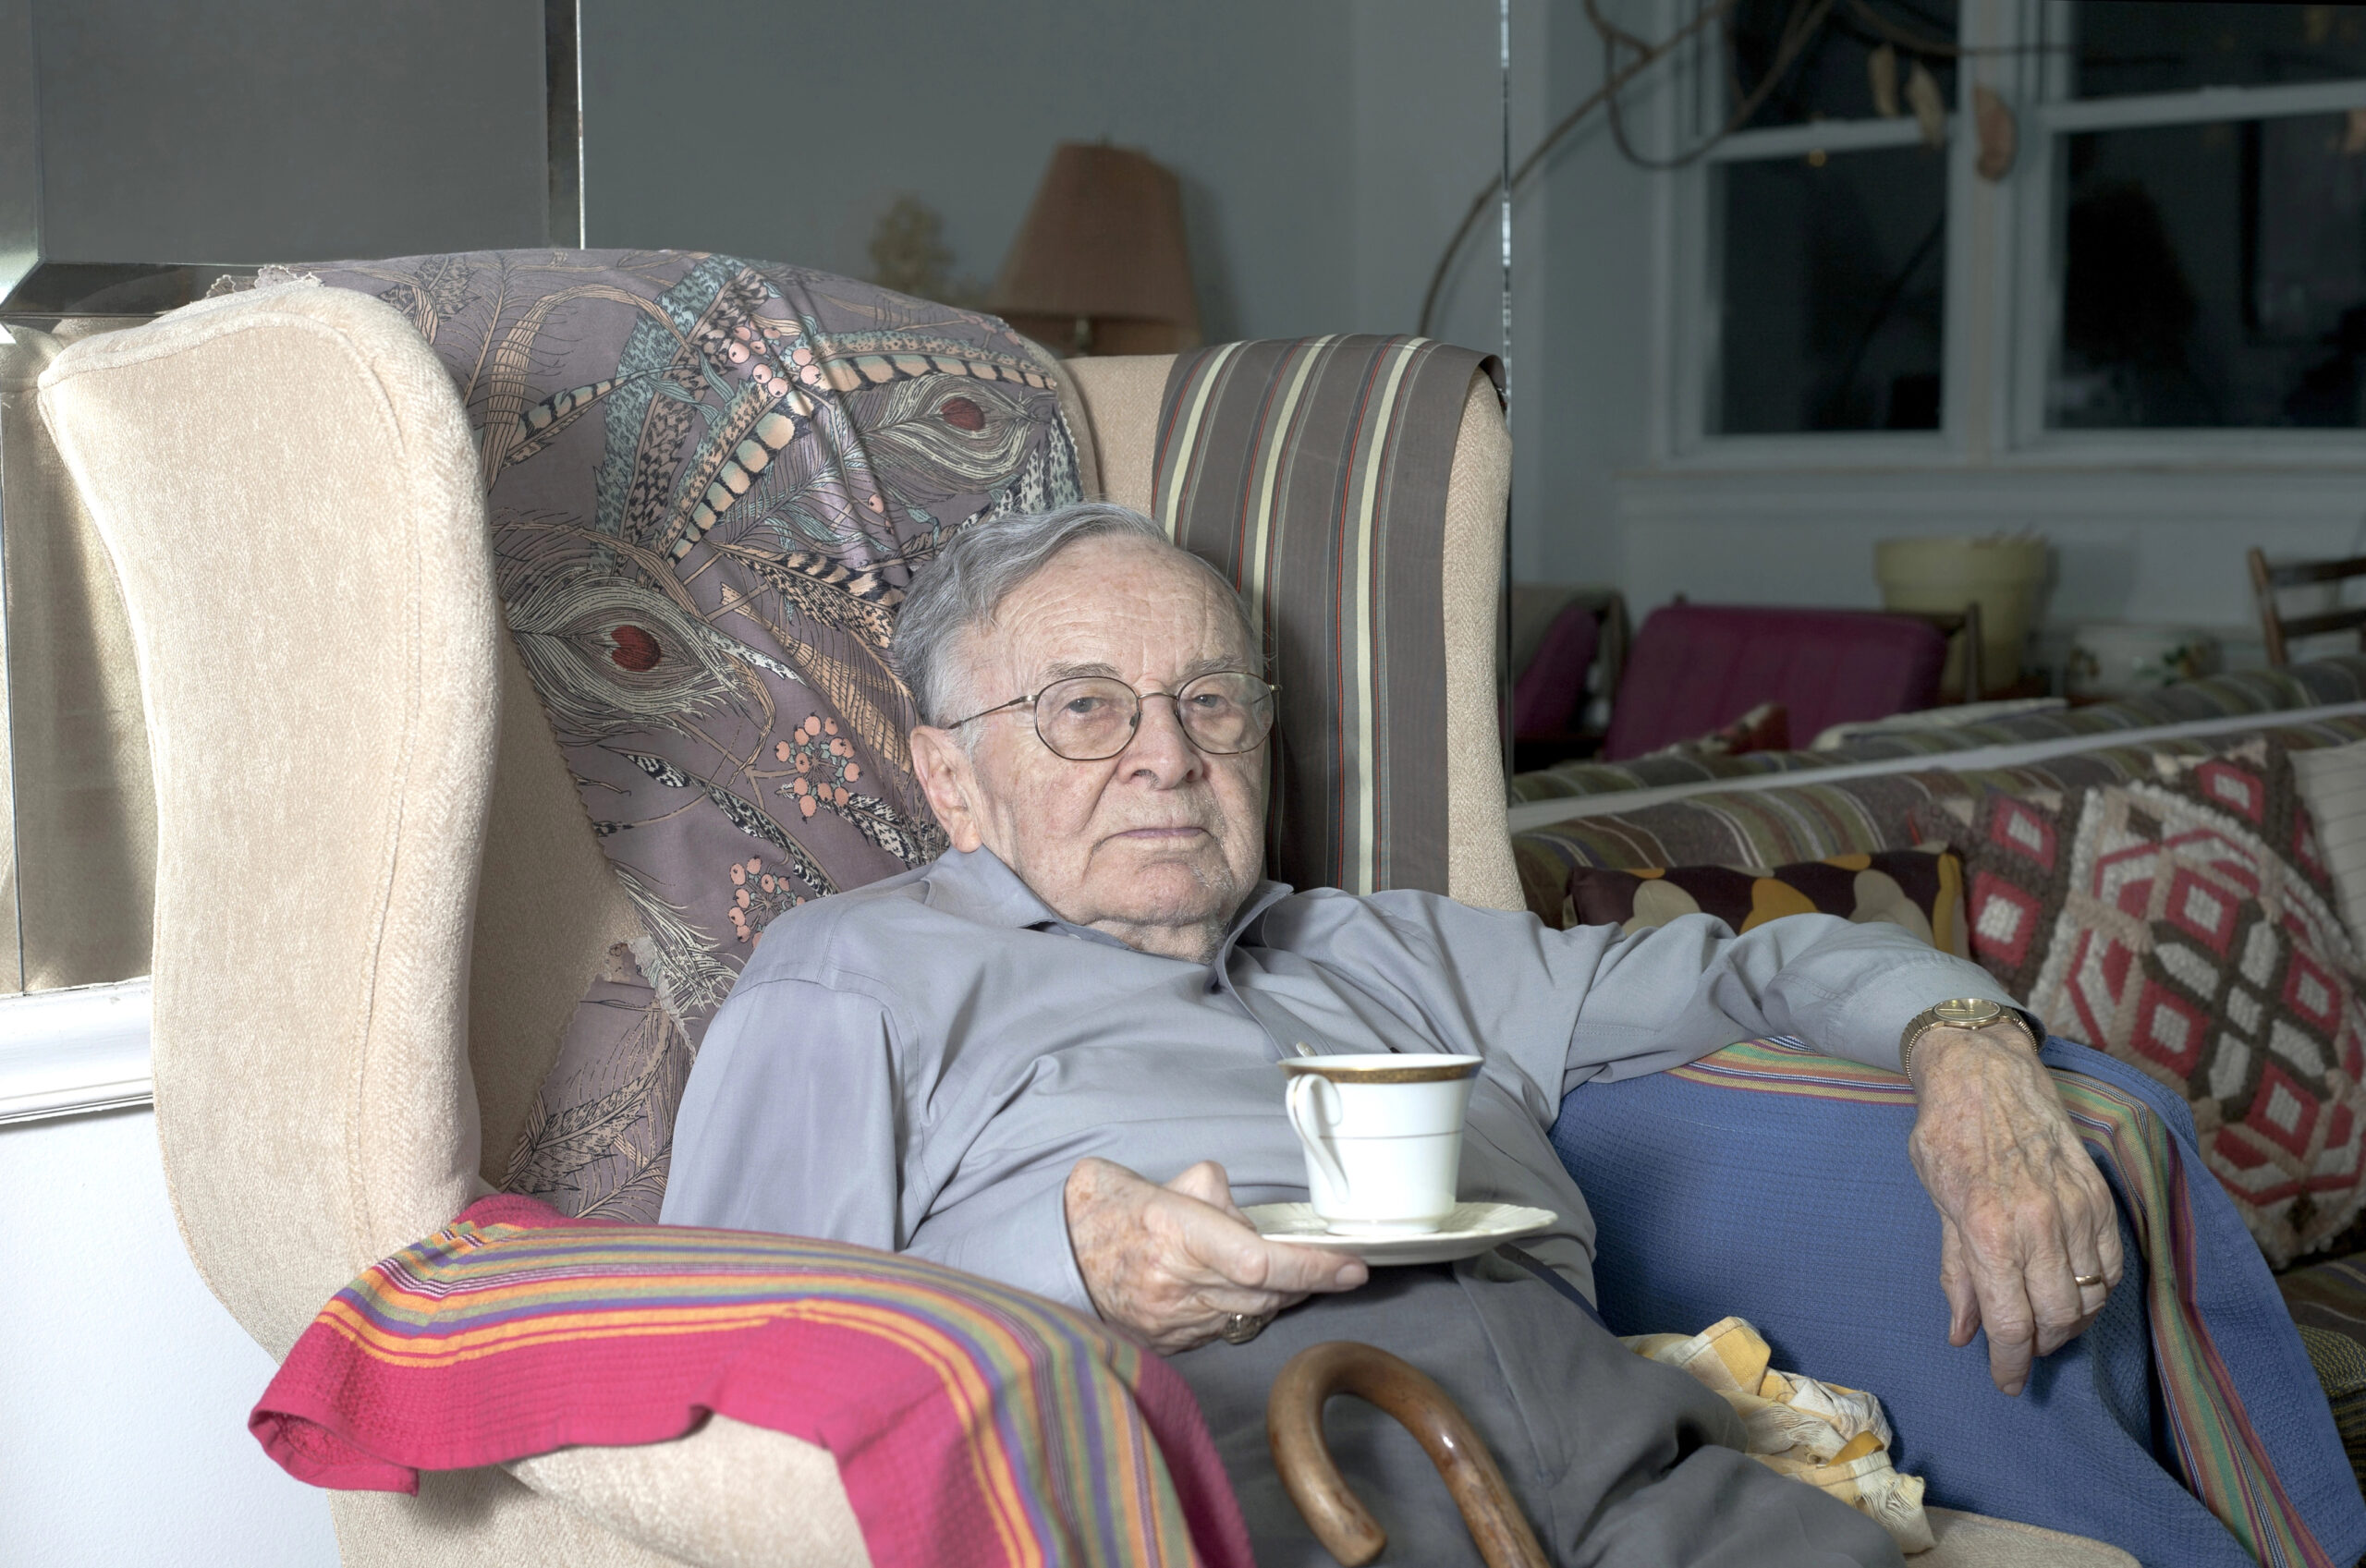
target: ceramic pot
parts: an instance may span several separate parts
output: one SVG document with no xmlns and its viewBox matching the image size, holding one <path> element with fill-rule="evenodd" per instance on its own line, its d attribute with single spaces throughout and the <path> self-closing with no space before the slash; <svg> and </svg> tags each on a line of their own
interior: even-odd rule
<svg viewBox="0 0 2366 1568">
<path fill-rule="evenodd" d="M 2023 648 L 2047 570 L 2050 546 L 2039 538 L 1998 536 L 1907 538 L 1877 541 L 1874 550 L 1875 575 L 1886 609 L 1928 612 L 1960 612 L 1971 601 L 1979 603 L 1982 632 L 1982 660 L 1983 685 L 1993 690 L 2008 687 L 2019 676 Z M 1943 687 L 1961 689 L 1959 658 L 1952 649 Z"/>
<path fill-rule="evenodd" d="M 2218 645 L 2211 635 L 2192 627 L 2111 623 L 2080 626 L 2077 631 L 2065 662 L 2065 693 L 2074 699 L 2113 699 L 2129 696 L 2214 673 L 2218 667 Z"/>
</svg>

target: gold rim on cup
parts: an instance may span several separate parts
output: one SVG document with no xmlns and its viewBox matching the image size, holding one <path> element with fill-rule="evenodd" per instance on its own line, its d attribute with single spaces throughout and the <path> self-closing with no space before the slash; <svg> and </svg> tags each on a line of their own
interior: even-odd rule
<svg viewBox="0 0 2366 1568">
<path fill-rule="evenodd" d="M 1378 1067 L 1340 1064 L 1322 1057 L 1301 1057 L 1281 1061 L 1280 1065 L 1286 1073 L 1311 1073 L 1342 1084 L 1388 1084 L 1448 1082 L 1477 1076 L 1481 1063 L 1475 1059 L 1421 1065 Z"/>
</svg>

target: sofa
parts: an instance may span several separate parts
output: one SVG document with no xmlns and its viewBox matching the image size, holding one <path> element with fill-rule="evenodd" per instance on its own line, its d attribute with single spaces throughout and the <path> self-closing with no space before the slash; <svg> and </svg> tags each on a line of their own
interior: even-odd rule
<svg viewBox="0 0 2366 1568">
<path fill-rule="evenodd" d="M 2366 979 L 2291 760 L 2366 738 L 2366 657 L 2353 655 L 2186 683 L 2124 701 L 1861 735 L 1834 749 L 1568 763 L 1512 780 L 1514 847 L 1530 908 L 1550 926 L 1574 918 L 1607 871 L 1645 869 L 1660 882 L 1707 885 L 1689 868 L 1729 868 L 1756 878 L 1792 865 L 1862 869 L 1921 852 L 1949 861 L 1958 941 L 2042 1013 L 2056 1036 L 2049 1060 L 2137 1103 L 2228 1245 L 2223 1257 L 2188 1259 L 2189 1288 L 2222 1290 L 2238 1330 L 2219 1330 L 2214 1350 L 2248 1365 L 2228 1378 L 2257 1423 L 2272 1390 L 2300 1385 L 2313 1438 L 2294 1434 L 2294 1450 L 2323 1454 L 2328 1414 L 2349 1440 L 2349 1462 L 2366 1477 L 2361 1296 L 2366 1245 L 2356 1105 L 2356 999 Z M 1564 1152 L 1585 1166 L 1588 1194 L 1615 1193 L 1602 1244 L 1605 1312 L 1653 1319 L 1737 1300 L 1733 1273 L 1679 1261 L 1746 1246 L 1762 1262 L 1768 1238 L 1720 1216 L 1750 1167 L 1682 1175 L 1688 1212 L 1651 1190 L 1676 1179 L 1679 1152 L 1665 1137 L 1627 1136 L 1622 1118 L 1683 1116 L 1763 1136 L 1767 1115 L 1799 1115 L 1796 1096 L 1774 1112 L 1734 1091 L 1815 1080 L 1798 1064 L 1738 1049 L 1727 1057 L 1564 1109 Z M 1825 1161 L 1821 1176 L 1856 1193 L 1860 1224 L 1892 1235 L 1898 1270 L 1807 1283 L 1792 1270 L 1753 1270 L 1745 1295 L 1778 1349 L 1883 1390 L 1900 1428 L 1900 1466 L 1923 1472 L 1940 1500 L 2004 1512 L 2002 1499 L 1954 1489 L 1971 1476 L 1960 1425 L 1943 1435 L 1926 1424 L 1938 1410 L 1984 1409 L 1987 1440 L 2011 1441 L 2020 1412 L 1989 1401 L 1970 1367 L 1940 1369 L 1945 1392 L 1919 1384 L 1928 1350 L 1882 1347 L 1796 1305 L 1814 1292 L 1859 1287 L 1935 1303 L 1934 1250 L 1898 1220 L 1915 1209 L 1911 1182 L 1862 1159 L 1851 1135 L 1812 1125 L 1794 1129 Z M 2093 1413 L 2114 1402 L 2112 1357 L 2136 1350 L 2117 1301 L 2035 1398 Z M 2342 1016 L 2304 1042 L 2299 1018 L 2258 1018 L 2323 980 Z M 2054 1523 L 2096 1503 L 2102 1490 L 2079 1475 L 2054 1501 L 2014 1515 Z M 2156 1320 L 2151 1420 L 2177 1403 Z M 1814 1093 L 1876 1094 L 1828 1064 Z M 2090 1439 L 2099 1455 L 2135 1442 L 2098 1418 Z M 2179 1442 L 2163 1456 L 2195 1489 L 2194 1445 Z M 2206 1561 L 2212 1532 L 2198 1520 L 2178 1561 Z M 2191 909 L 2225 910 L 2225 930 L 2201 930 Z M 2269 1557 L 2262 1541 L 2226 1520 L 2235 1537 Z M 1669 1225 L 1693 1243 L 1680 1253 L 1666 1245 Z M 2247 978 L 2279 935 L 2286 949 Z"/>
</svg>

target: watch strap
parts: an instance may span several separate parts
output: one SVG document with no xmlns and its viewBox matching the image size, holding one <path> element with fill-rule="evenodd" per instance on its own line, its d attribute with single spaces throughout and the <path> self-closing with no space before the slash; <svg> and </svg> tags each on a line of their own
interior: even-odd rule
<svg viewBox="0 0 2366 1568">
<path fill-rule="evenodd" d="M 2018 1008 L 1987 998 L 1958 998 L 1942 1002 L 1916 1015 L 1902 1030 L 1900 1039 L 1900 1073 L 1911 1079 L 1911 1063 L 1914 1047 L 1933 1028 L 1952 1028 L 1974 1031 L 2011 1017 L 2019 1020 L 2033 1040 L 2040 1038 L 2029 1015 Z"/>
</svg>

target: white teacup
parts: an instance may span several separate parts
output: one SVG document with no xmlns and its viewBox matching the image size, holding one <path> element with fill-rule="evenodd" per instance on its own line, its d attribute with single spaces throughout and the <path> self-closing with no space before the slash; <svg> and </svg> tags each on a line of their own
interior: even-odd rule
<svg viewBox="0 0 2366 1568">
<path fill-rule="evenodd" d="M 1311 1206 L 1332 1232 L 1352 1235 L 1416 1234 L 1437 1231 L 1456 1205 L 1459 1150 L 1468 1101 L 1482 1059 L 1476 1056 L 1377 1053 L 1315 1056 L 1286 1060 L 1287 1115 L 1304 1150 Z"/>
</svg>

